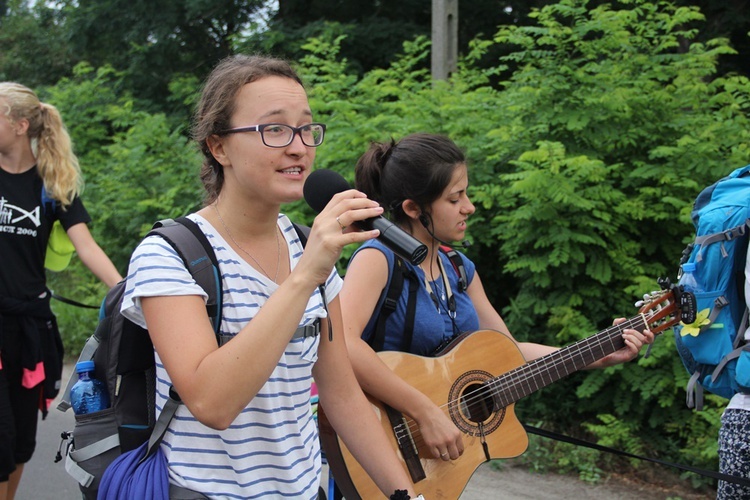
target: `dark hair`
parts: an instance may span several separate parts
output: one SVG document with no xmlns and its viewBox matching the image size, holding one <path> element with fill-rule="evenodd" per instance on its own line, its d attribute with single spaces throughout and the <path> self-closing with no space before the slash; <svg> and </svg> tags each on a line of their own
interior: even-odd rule
<svg viewBox="0 0 750 500">
<path fill-rule="evenodd" d="M 399 225 L 408 225 L 409 219 L 401 205 L 407 199 L 413 200 L 425 213 L 431 203 L 438 199 L 449 184 L 456 168 L 466 162 L 464 154 L 452 140 L 445 136 L 434 134 L 419 133 L 406 136 L 397 142 L 392 139 L 389 143 L 372 143 L 368 151 L 359 158 L 355 168 L 355 186 L 390 212 L 392 220 Z"/>
<path fill-rule="evenodd" d="M 204 157 L 200 177 L 206 191 L 206 203 L 211 204 L 218 196 L 224 184 L 224 174 L 222 166 L 212 155 L 207 145 L 207 138 L 230 127 L 230 120 L 236 108 L 236 97 L 244 85 L 269 76 L 277 76 L 292 79 L 304 87 L 302 80 L 287 61 L 271 57 L 261 56 L 234 55 L 223 59 L 212 71 L 206 79 L 193 120 L 192 138 L 197 142 Z"/>
</svg>

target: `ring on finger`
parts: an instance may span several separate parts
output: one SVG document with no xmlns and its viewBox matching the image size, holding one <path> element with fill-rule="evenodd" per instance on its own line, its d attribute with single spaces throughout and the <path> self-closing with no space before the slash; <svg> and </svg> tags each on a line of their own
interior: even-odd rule
<svg viewBox="0 0 750 500">
<path fill-rule="evenodd" d="M 347 226 L 343 224 L 342 223 L 340 220 L 340 216 L 337 216 L 336 219 L 337 222 L 341 228 L 342 231 L 346 229 Z"/>
<path fill-rule="evenodd" d="M 440 454 L 441 457 L 445 457 L 449 455 L 449 453 L 447 452 L 443 453 Z"/>
</svg>

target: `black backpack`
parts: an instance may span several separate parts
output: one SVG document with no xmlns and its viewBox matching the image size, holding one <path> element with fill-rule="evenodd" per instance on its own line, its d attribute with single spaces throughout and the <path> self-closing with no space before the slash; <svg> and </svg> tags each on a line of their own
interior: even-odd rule
<svg viewBox="0 0 750 500">
<path fill-rule="evenodd" d="M 121 305 L 126 283 L 124 279 L 107 293 L 100 310 L 100 322 L 80 353 L 78 361 L 93 360 L 95 364 L 95 378 L 106 382 L 111 402 L 110 408 L 96 413 L 75 416 L 75 429 L 70 433 L 65 467 L 67 472 L 77 480 L 85 499 L 95 499 L 101 479 L 107 467 L 121 454 L 137 448 L 145 442 L 149 442 L 146 457 L 155 452 L 169 424 L 181 402 L 175 390 L 170 388 L 169 397 L 157 421 L 155 417 L 155 363 L 152 343 L 147 330 L 140 327 L 120 314 Z M 212 247 L 196 223 L 186 217 L 158 221 L 148 235 L 159 235 L 175 249 L 196 281 L 207 293 L 207 312 L 216 333 L 218 345 L 222 345 L 231 338 L 220 335 L 222 298 L 221 273 Z M 71 407 L 69 400 L 70 389 L 77 379 L 75 372 L 69 381 L 57 409 L 64 411 Z M 293 338 L 319 334 L 320 320 L 314 324 L 299 328 Z M 305 246 L 310 228 L 292 223 L 302 245 Z"/>
<path fill-rule="evenodd" d="M 419 288 L 419 280 L 417 276 L 405 263 L 401 257 L 394 255 L 395 259 L 393 274 L 388 288 L 382 292 L 385 297 L 376 321 L 374 334 L 367 343 L 378 353 L 384 349 L 386 319 L 395 311 L 403 289 L 405 278 L 408 283 L 408 297 L 403 339 L 399 351 L 410 353 L 411 349 L 416 308 L 416 294 Z M 438 249 L 446 254 L 459 278 L 459 293 L 465 292 L 468 286 L 468 280 L 463 260 L 456 250 L 450 247 L 442 245 Z"/>
<path fill-rule="evenodd" d="M 95 332 L 87 341 L 77 361 L 93 360 L 95 364 L 95 376 L 106 383 L 112 404 L 108 409 L 91 414 L 77 415 L 66 455 L 66 471 L 78 481 L 85 498 L 96 498 L 100 480 L 107 466 L 120 454 L 135 448 L 150 439 L 156 448 L 179 404 L 179 397 L 170 390 L 170 399 L 161 414 L 158 426 L 155 417 L 155 364 L 151 340 L 147 331 L 121 315 L 120 310 L 126 283 L 123 279 L 107 293 L 100 310 L 100 320 Z M 174 220 L 168 219 L 156 223 L 148 235 L 159 235 L 175 249 L 196 281 L 208 294 L 207 311 L 217 334 L 217 342 L 222 342 L 218 335 L 221 318 L 221 278 L 216 257 L 210 244 L 196 223 L 186 217 Z M 74 372 L 57 408 L 63 412 L 70 408 L 69 393 L 78 376 Z"/>
</svg>

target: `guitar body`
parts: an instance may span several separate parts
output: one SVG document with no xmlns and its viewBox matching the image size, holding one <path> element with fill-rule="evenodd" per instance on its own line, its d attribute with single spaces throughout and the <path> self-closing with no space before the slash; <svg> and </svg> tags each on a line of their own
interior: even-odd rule
<svg viewBox="0 0 750 500">
<path fill-rule="evenodd" d="M 523 453 L 528 445 L 528 437 L 514 413 L 512 404 L 497 411 L 491 411 L 491 396 L 471 394 L 486 381 L 524 364 L 525 360 L 513 341 L 498 331 L 482 330 L 461 336 L 449 346 L 442 355 L 432 358 L 391 351 L 378 353 L 382 360 L 398 375 L 433 400 L 437 406 L 443 407 L 463 434 L 464 453 L 458 460 L 433 459 L 431 451 L 424 448 L 415 422 L 402 416 L 411 430 L 410 438 L 419 456 L 409 460 L 402 452 L 385 405 L 373 398 L 369 398 L 385 432 L 407 471 L 418 463 L 426 477 L 414 481 L 414 490 L 429 499 L 457 499 L 479 465 L 489 459 L 514 457 Z M 336 435 L 325 416 L 324 409 L 319 406 L 319 420 L 321 439 L 333 477 L 347 500 L 383 498 L 383 494 Z"/>
</svg>

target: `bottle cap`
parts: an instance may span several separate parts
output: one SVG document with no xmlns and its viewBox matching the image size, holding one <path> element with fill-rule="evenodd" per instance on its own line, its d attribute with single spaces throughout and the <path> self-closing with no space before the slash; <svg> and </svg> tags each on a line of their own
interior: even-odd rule
<svg viewBox="0 0 750 500">
<path fill-rule="evenodd" d="M 77 363 L 76 366 L 76 372 L 78 373 L 89 372 L 94 370 L 95 365 L 93 361 L 89 360 L 87 361 L 82 361 Z"/>
<path fill-rule="evenodd" d="M 682 269 L 683 273 L 690 273 L 695 272 L 696 268 L 696 263 L 694 262 L 687 262 L 683 264 L 682 265 Z"/>
</svg>

